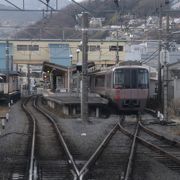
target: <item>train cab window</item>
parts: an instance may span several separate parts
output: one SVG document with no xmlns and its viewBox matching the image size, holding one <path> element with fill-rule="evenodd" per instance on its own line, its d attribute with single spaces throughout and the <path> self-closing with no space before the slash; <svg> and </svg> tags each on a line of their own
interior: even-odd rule
<svg viewBox="0 0 180 180">
<path fill-rule="evenodd" d="M 114 73 L 114 88 L 128 88 L 132 87 L 130 85 L 130 69 L 117 69 Z"/>
<path fill-rule="evenodd" d="M 124 82 L 124 78 L 125 80 L 124 75 L 124 69 L 117 69 L 114 73 L 114 88 L 123 88 Z"/>
<path fill-rule="evenodd" d="M 148 88 L 148 71 L 145 69 L 138 69 L 138 88 Z"/>
<path fill-rule="evenodd" d="M 116 69 L 114 73 L 114 88 L 119 89 L 117 88 L 127 89 L 131 88 L 134 89 L 139 88 L 143 89 L 148 88 L 149 84 L 148 86 L 149 81 L 148 80 L 148 71 L 146 69 L 134 68 L 124 68 L 122 69 Z"/>
<path fill-rule="evenodd" d="M 137 76 L 138 72 L 137 74 L 137 69 L 131 69 L 131 78 L 132 76 L 131 83 L 131 88 L 135 89 L 136 87 L 137 89 Z"/>
<path fill-rule="evenodd" d="M 131 77 L 130 79 L 131 75 L 130 72 L 131 74 L 130 69 L 124 69 L 124 88 L 128 88 L 126 89 L 131 88 L 131 83 L 130 85 L 131 81 Z"/>
</svg>

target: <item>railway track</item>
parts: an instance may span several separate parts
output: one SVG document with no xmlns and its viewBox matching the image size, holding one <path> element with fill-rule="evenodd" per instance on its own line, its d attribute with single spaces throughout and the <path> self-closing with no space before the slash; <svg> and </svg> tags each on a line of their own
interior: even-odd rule
<svg viewBox="0 0 180 180">
<path fill-rule="evenodd" d="M 143 124 L 139 122 L 141 132 L 140 130 L 140 132 L 138 137 L 144 139 L 144 141 L 149 142 L 152 148 L 158 152 L 158 154 L 153 157 L 156 159 L 167 166 L 167 167 L 180 173 L 180 142 L 173 140 L 169 139 L 166 137 L 150 129 L 146 128 Z"/>
<path fill-rule="evenodd" d="M 31 155 L 29 169 L 29 180 L 34 179 L 42 180 L 46 179 L 50 180 L 51 179 L 69 179 L 73 179 L 73 175 L 75 178 L 77 171 L 76 166 L 73 166 L 74 163 L 70 153 L 69 152 L 61 134 L 57 126 L 55 121 L 41 109 L 35 104 L 37 100 L 34 96 L 33 100 L 28 101 L 25 108 L 28 113 L 31 117 L 33 126 L 31 142 L 31 148 L 30 152 Z"/>
<path fill-rule="evenodd" d="M 77 160 L 81 158 L 78 152 L 74 151 L 72 153 L 78 168 L 79 168 L 79 174 L 77 177 L 78 180 L 93 179 L 99 179 L 97 180 L 104 179 L 102 180 L 111 179 L 119 179 L 125 176 L 126 168 L 128 161 L 129 153 L 131 146 L 132 140 L 121 132 L 119 130 L 119 124 L 117 123 L 112 129 L 89 159 L 89 160 L 85 161 L 84 160 L 80 167 L 78 163 L 77 164 Z M 71 150 L 74 150 L 73 144 L 71 148 L 71 146 L 69 146 Z M 115 175 L 115 178 L 111 178 L 114 177 Z"/>
<path fill-rule="evenodd" d="M 128 179 L 130 175 L 131 171 L 131 161 L 132 161 L 135 149 L 135 139 L 133 139 L 133 140 L 126 135 L 127 134 L 120 130 L 122 129 L 121 128 L 118 122 L 112 129 L 102 142 L 94 153 L 82 168 L 80 171 L 80 175 L 81 179 L 89 179 L 108 180 L 110 179 L 115 180 Z"/>
<path fill-rule="evenodd" d="M 128 127 L 126 123 L 125 127 L 124 128 L 122 124 L 120 124 L 120 128 L 127 134 L 131 139 L 136 139 L 136 148 L 135 157 L 132 162 L 133 166 L 132 166 L 134 174 L 130 175 L 135 179 L 135 177 L 137 178 L 137 174 L 139 174 L 140 175 L 143 171 L 144 170 L 147 164 L 147 160 L 146 162 L 144 161 L 143 163 L 143 158 L 149 157 L 147 158 L 150 162 L 153 158 L 153 160 L 157 162 L 158 162 L 158 166 L 156 168 L 154 167 L 150 169 L 159 169 L 159 165 L 165 166 L 167 170 L 170 169 L 173 171 L 179 176 L 180 172 L 180 142 L 173 140 L 167 138 L 158 133 L 151 129 L 146 128 L 139 120 L 138 125 L 138 129 L 136 128 L 137 133 L 136 136 L 132 133 L 133 131 L 133 126 Z M 136 167 L 141 166 L 141 170 L 139 167 L 138 173 L 135 172 L 138 168 L 135 168 L 136 165 Z M 144 167 L 141 165 L 144 164 Z"/>
<path fill-rule="evenodd" d="M 80 171 L 80 177 L 85 180 L 94 179 L 103 180 L 110 179 L 114 180 L 119 179 L 127 180 L 134 179 L 143 179 L 149 175 L 145 169 L 148 164 L 155 165 L 147 162 L 152 160 L 156 162 L 157 161 L 156 167 L 148 167 L 154 170 L 159 169 L 159 163 L 162 164 L 164 169 L 169 169 L 169 168 L 179 174 L 180 165 L 179 159 L 180 155 L 179 150 L 179 142 L 171 140 L 167 138 L 160 135 L 152 130 L 149 130 L 142 125 L 139 118 L 138 119 L 137 123 L 128 123 L 124 126 L 120 123 L 116 124 L 115 126 L 103 141 L 94 153 L 82 168 Z M 149 138 L 147 138 L 147 135 L 142 134 L 142 132 L 148 133 Z M 143 160 L 143 156 L 145 156 L 146 160 Z M 155 136 L 158 140 L 154 140 Z M 180 177 L 177 174 L 175 177 Z M 138 168 L 135 168 L 137 164 Z M 173 175 L 169 177 L 173 177 Z M 151 143 L 154 142 L 155 144 Z"/>
<path fill-rule="evenodd" d="M 178 174 L 180 173 L 179 162 L 179 146 L 180 148 L 179 142 L 173 141 L 159 135 L 151 130 L 148 130 L 139 120 L 136 124 L 137 119 L 131 122 L 117 123 L 112 129 L 99 146 L 89 159 L 90 160 L 85 161 L 84 160 L 80 167 L 76 161 L 80 156 L 76 151 L 71 154 L 65 141 L 54 119 L 42 108 L 37 106 L 37 100 L 34 96 L 33 99 L 27 99 L 23 106 L 29 118 L 30 124 L 29 146 L 26 161 L 22 157 L 22 161 L 19 160 L 15 168 L 11 172 L 11 179 L 27 179 L 31 180 L 38 179 L 38 180 L 45 179 L 51 180 L 52 179 L 65 179 L 90 180 L 94 179 L 101 180 L 119 180 L 119 179 L 123 180 L 138 179 L 144 173 L 143 177 L 147 176 L 146 172 L 142 171 L 139 167 L 147 164 L 147 161 L 142 161 L 142 156 L 152 158 Z M 71 148 L 73 149 L 73 144 Z"/>
</svg>

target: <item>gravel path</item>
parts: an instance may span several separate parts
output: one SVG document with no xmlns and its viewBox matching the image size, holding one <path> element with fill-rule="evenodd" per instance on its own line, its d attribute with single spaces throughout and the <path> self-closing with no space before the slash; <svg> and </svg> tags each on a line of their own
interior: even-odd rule
<svg viewBox="0 0 180 180">
<path fill-rule="evenodd" d="M 0 127 L 1 134 L 0 139 L 0 146 L 3 148 L 0 148 L 1 155 L 3 153 L 4 153 L 8 156 L 13 154 L 16 155 L 20 155 L 24 154 L 25 147 L 24 144 L 26 143 L 28 134 L 28 121 L 26 115 L 21 108 L 21 101 L 20 101 L 10 107 L 9 117 L 9 121 L 5 123 L 5 129 L 2 129 L 2 127 Z"/>
<path fill-rule="evenodd" d="M 96 149 L 105 137 L 110 131 L 115 124 L 120 120 L 117 116 L 112 116 L 106 119 L 97 118 L 91 117 L 89 118 L 89 122 L 82 122 L 81 119 L 77 118 L 62 118 L 55 114 L 57 112 L 51 112 L 51 113 L 58 123 L 61 130 L 65 139 L 67 142 L 67 144 L 71 144 L 73 147 L 74 145 L 73 149 L 76 149 L 77 153 L 81 154 L 81 158 L 87 160 L 92 154 Z M 46 106 L 42 106 L 45 108 L 50 111 L 50 109 Z"/>
<path fill-rule="evenodd" d="M 17 165 L 17 161 L 21 161 L 22 159 L 26 160 L 27 149 L 28 131 L 28 121 L 26 115 L 21 108 L 21 101 L 18 101 L 17 103 L 11 106 L 9 114 L 9 121 L 5 123 L 5 129 L 4 129 L 0 126 L 1 135 L 0 136 L 0 179 L 7 179 L 8 175 L 8 174 L 13 172 L 13 169 L 15 169 Z"/>
</svg>

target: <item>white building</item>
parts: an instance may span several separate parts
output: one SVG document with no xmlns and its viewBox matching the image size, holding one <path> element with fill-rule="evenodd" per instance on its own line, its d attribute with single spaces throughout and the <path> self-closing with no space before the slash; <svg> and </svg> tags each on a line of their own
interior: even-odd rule
<svg viewBox="0 0 180 180">
<path fill-rule="evenodd" d="M 180 61 L 169 65 L 168 68 L 169 66 L 169 76 L 170 74 L 169 79 L 170 80 L 169 83 L 170 81 L 169 86 L 169 97 L 175 100 L 178 100 L 178 98 L 180 102 Z"/>
<path fill-rule="evenodd" d="M 142 62 L 151 67 L 153 67 L 157 70 L 158 69 L 159 53 L 159 42 L 157 41 L 147 41 L 147 42 L 136 44 L 130 45 L 132 44 L 127 44 L 125 48 L 125 60 L 138 60 Z M 170 76 L 169 77 L 170 82 L 169 85 L 169 95 L 170 99 L 176 99 L 180 98 L 180 45 L 178 45 L 174 42 L 172 42 L 171 44 L 170 42 L 169 55 L 169 64 L 168 62 L 169 72 Z M 150 97 L 151 96 L 152 97 L 156 95 L 155 91 L 154 91 L 157 86 L 157 75 L 156 73 L 155 78 L 152 77 L 153 73 L 151 73 Z"/>
</svg>

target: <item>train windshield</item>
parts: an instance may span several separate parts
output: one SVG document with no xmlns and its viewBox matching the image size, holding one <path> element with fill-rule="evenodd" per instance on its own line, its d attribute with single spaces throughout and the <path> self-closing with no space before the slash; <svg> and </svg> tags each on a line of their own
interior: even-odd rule
<svg viewBox="0 0 180 180">
<path fill-rule="evenodd" d="M 127 88 L 125 89 L 134 88 L 132 89 L 142 88 L 140 89 L 148 88 L 148 82 L 149 84 L 148 77 L 148 71 L 145 69 L 135 68 L 137 69 L 129 68 L 125 68 L 123 69 L 116 69 L 114 73 L 114 88 Z"/>
<path fill-rule="evenodd" d="M 137 88 L 148 88 L 148 81 L 149 83 L 148 78 L 148 71 L 145 69 L 138 69 L 138 78 L 137 76 L 138 81 Z"/>
</svg>

